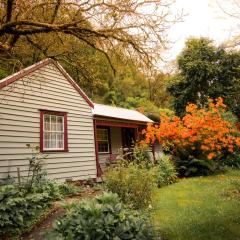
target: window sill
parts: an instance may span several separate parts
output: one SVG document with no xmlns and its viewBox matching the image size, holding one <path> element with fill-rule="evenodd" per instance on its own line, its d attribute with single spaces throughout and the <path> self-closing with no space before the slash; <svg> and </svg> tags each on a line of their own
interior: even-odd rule
<svg viewBox="0 0 240 240">
<path fill-rule="evenodd" d="M 42 153 L 55 152 L 69 152 L 69 150 L 68 149 L 64 149 L 62 150 L 41 150 Z"/>
</svg>

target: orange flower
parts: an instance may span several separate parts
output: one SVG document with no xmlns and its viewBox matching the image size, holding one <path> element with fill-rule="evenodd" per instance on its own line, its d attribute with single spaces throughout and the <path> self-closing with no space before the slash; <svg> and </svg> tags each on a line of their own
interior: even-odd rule
<svg viewBox="0 0 240 240">
<path fill-rule="evenodd" d="M 226 106 L 223 102 L 223 98 L 219 98 L 214 101 L 213 99 L 208 99 L 208 108 L 200 108 L 195 104 L 188 104 L 186 108 L 187 114 L 182 119 L 176 116 L 175 115 L 172 119 L 165 115 L 161 115 L 161 123 L 157 125 L 148 124 L 146 129 L 142 133 L 144 134 L 146 143 L 152 143 L 157 139 L 162 144 L 166 146 L 170 145 L 174 148 L 173 151 L 182 147 L 194 150 L 197 149 L 202 151 L 202 155 L 206 156 L 208 159 L 212 159 L 218 156 L 223 150 L 233 152 L 236 146 L 240 146 L 240 133 L 236 126 L 224 119 L 222 115 L 226 110 Z"/>
</svg>

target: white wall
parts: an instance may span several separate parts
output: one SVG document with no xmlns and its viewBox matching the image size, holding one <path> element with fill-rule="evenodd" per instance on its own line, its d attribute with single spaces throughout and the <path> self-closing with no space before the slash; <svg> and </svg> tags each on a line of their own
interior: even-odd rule
<svg viewBox="0 0 240 240">
<path fill-rule="evenodd" d="M 27 144 L 39 145 L 40 137 L 40 116 L 39 109 L 68 112 L 68 134 L 69 152 L 63 152 L 47 153 L 46 167 L 50 178 L 62 179 L 73 178 L 73 180 L 82 179 L 90 177 L 96 177 L 96 166 L 92 115 L 90 107 L 74 88 L 70 84 L 54 65 L 51 64 L 39 69 L 29 76 L 15 82 L 0 90 L 0 179 L 5 178 L 8 174 L 16 176 L 17 172 L 17 167 L 20 167 L 21 175 L 26 175 L 28 162 L 27 157 L 30 157 L 30 151 L 24 146 Z"/>
</svg>

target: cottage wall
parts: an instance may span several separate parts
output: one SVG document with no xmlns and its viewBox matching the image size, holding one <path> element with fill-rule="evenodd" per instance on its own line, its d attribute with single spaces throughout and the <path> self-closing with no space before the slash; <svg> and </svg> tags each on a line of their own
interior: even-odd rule
<svg viewBox="0 0 240 240">
<path fill-rule="evenodd" d="M 17 81 L 3 88 L 0 92 L 0 179 L 6 178 L 8 174 L 15 177 L 17 176 L 17 169 L 19 166 L 22 176 L 27 175 L 28 163 L 27 158 L 31 156 L 31 151 L 25 147 L 27 143 L 36 146 L 40 144 L 40 114 L 39 109 L 63 112 L 67 112 L 68 124 L 68 142 L 69 152 L 51 152 L 47 153 L 48 157 L 45 161 L 48 175 L 51 178 L 63 180 L 69 178 L 76 180 L 90 177 L 92 178 L 96 177 L 96 165 L 93 126 L 93 120 L 91 108 L 87 103 L 61 73 L 53 64 L 48 64 L 32 73 L 32 74 Z"/>
</svg>

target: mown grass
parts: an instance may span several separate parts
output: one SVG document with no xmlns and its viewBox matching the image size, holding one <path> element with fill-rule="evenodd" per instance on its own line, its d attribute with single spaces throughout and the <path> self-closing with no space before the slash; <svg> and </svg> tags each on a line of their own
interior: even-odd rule
<svg viewBox="0 0 240 240">
<path fill-rule="evenodd" d="M 240 239 L 240 194 L 233 189 L 235 188 L 233 181 L 240 183 L 240 171 L 232 170 L 225 173 L 227 174 L 208 177 L 200 177 L 184 179 L 177 183 L 157 190 L 154 197 L 154 207 L 153 220 L 156 227 L 159 231 L 162 239 L 173 240 L 236 240 Z"/>
</svg>

